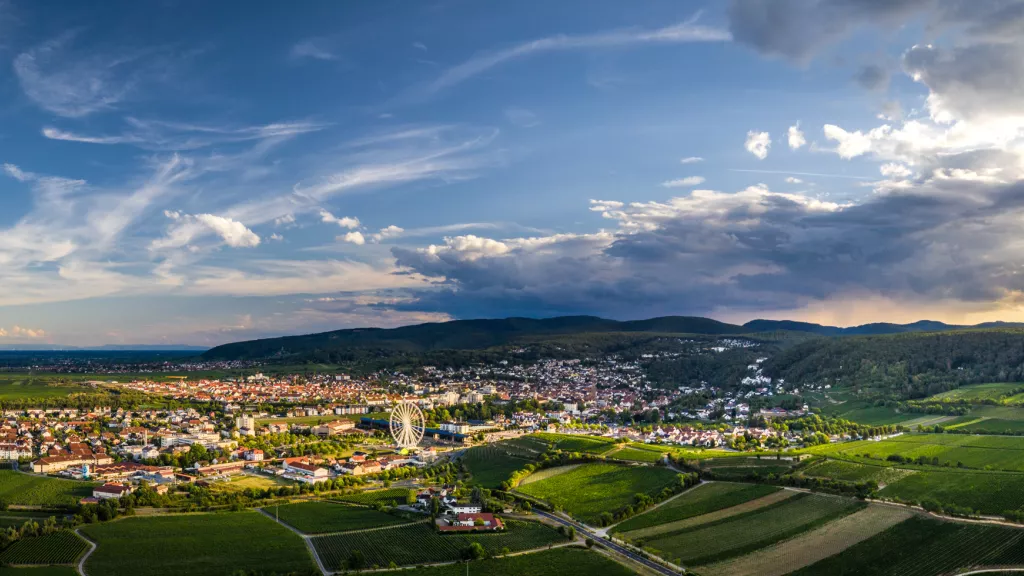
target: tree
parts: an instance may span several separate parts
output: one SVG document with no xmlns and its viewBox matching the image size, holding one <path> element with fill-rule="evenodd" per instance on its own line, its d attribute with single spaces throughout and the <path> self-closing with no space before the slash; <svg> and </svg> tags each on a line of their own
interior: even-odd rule
<svg viewBox="0 0 1024 576">
<path fill-rule="evenodd" d="M 359 550 L 353 550 L 346 562 L 346 567 L 353 570 L 359 570 L 365 567 L 366 563 L 364 554 Z"/>
<path fill-rule="evenodd" d="M 480 543 L 476 542 L 472 542 L 463 552 L 463 557 L 468 560 L 478 560 L 484 558 L 486 555 L 486 551 Z"/>
<path fill-rule="evenodd" d="M 595 541 L 591 538 L 587 537 L 585 541 L 585 544 L 588 549 L 593 547 L 595 545 Z"/>
</svg>

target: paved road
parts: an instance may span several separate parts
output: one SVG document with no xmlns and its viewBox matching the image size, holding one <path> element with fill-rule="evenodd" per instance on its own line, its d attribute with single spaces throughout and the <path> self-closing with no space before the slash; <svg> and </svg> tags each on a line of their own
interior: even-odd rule
<svg viewBox="0 0 1024 576">
<path fill-rule="evenodd" d="M 607 548 L 649 568 L 657 572 L 666 576 L 677 576 L 681 573 L 672 570 L 660 564 L 651 561 L 614 542 L 595 533 L 587 527 L 557 515 L 550 514 L 540 510 L 535 509 L 534 512 L 541 516 L 555 521 L 563 525 L 574 527 L 578 533 L 590 538 Z"/>
</svg>

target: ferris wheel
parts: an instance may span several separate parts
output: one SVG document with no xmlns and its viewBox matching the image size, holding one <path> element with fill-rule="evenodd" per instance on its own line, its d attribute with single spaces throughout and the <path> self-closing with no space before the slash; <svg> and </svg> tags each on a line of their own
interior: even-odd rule
<svg viewBox="0 0 1024 576">
<path fill-rule="evenodd" d="M 425 427 L 425 420 L 422 412 L 414 403 L 403 401 L 396 405 L 390 415 L 389 427 L 392 437 L 399 448 L 410 448 L 416 446 L 423 438 Z"/>
</svg>

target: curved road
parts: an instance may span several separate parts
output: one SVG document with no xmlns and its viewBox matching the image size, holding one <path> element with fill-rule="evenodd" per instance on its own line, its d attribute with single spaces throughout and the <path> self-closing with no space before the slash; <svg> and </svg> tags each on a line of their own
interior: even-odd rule
<svg viewBox="0 0 1024 576">
<path fill-rule="evenodd" d="M 606 548 L 630 559 L 666 576 L 679 576 L 680 573 L 672 570 L 660 564 L 651 561 L 633 552 L 627 548 L 617 544 L 608 539 L 597 534 L 589 528 L 568 519 L 539 510 L 533 511 L 540 516 L 557 522 L 565 526 L 572 526 L 580 534 L 592 539 Z"/>
</svg>

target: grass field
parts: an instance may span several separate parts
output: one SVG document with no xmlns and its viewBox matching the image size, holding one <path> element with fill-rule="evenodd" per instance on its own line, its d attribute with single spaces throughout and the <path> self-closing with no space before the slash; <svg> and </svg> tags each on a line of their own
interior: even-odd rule
<svg viewBox="0 0 1024 576">
<path fill-rule="evenodd" d="M 399 566 L 458 560 L 464 550 L 473 542 L 478 542 L 491 554 L 499 554 L 505 548 L 512 552 L 544 547 L 550 544 L 566 541 L 566 538 L 551 528 L 539 523 L 513 520 L 506 520 L 506 531 L 502 533 L 480 534 L 442 534 L 426 524 L 417 524 L 372 531 L 314 537 L 311 541 L 322 561 L 329 570 L 342 569 L 349 557 L 357 550 L 362 553 L 368 566 L 388 567 L 392 562 Z"/>
<path fill-rule="evenodd" d="M 579 467 L 579 464 L 574 464 L 570 465 L 547 468 L 540 470 L 531 474 L 522 480 L 519 485 L 522 486 L 542 481 L 555 476 L 566 473 Z"/>
<path fill-rule="evenodd" d="M 626 532 L 690 518 L 733 506 L 768 495 L 781 489 L 772 486 L 717 482 L 699 485 L 654 509 L 629 519 L 615 526 L 612 532 Z"/>
<path fill-rule="evenodd" d="M 382 504 L 386 506 L 393 506 L 406 503 L 406 499 L 410 492 L 409 488 L 391 488 L 389 489 L 379 490 L 340 495 L 331 497 L 335 500 L 373 506 L 377 504 Z"/>
<path fill-rule="evenodd" d="M 408 522 L 408 521 L 370 508 L 325 502 L 303 502 L 264 509 L 271 515 L 277 514 L 280 520 L 307 534 L 318 534 L 378 527 Z"/>
<path fill-rule="evenodd" d="M 837 404 L 825 404 L 821 406 L 823 414 L 872 426 L 900 424 L 913 420 L 921 416 L 920 414 L 908 413 L 899 413 L 893 408 L 881 406 L 874 406 L 867 402 L 852 400 Z"/>
<path fill-rule="evenodd" d="M 981 418 L 958 427 L 959 430 L 977 433 L 998 434 L 1015 434 L 1024 432 L 1024 420 L 1011 420 L 996 418 Z"/>
<path fill-rule="evenodd" d="M 630 576 L 636 573 L 597 553 L 574 547 L 564 547 L 529 554 L 504 558 L 498 558 L 472 562 L 468 566 L 456 564 L 443 566 L 418 568 L 399 572 L 384 572 L 403 576 L 464 576 L 468 570 L 470 574 L 493 576 L 592 576 L 598 574 L 602 576 Z"/>
<path fill-rule="evenodd" d="M 702 567 L 699 572 L 704 576 L 781 576 L 832 556 L 909 518 L 913 512 L 887 506 L 870 506 L 864 509 L 826 524 L 799 536 L 734 559 Z"/>
<path fill-rule="evenodd" d="M 610 451 L 617 446 L 613 439 L 591 436 L 547 433 L 538 433 L 531 436 L 545 443 L 554 445 L 556 449 L 569 452 L 575 452 L 597 454 L 603 454 Z"/>
<path fill-rule="evenodd" d="M 793 576 L 859 576 L 867 574 L 883 576 L 933 576 L 937 574 L 951 574 L 968 567 L 1019 565 L 1024 562 L 1024 530 L 1003 527 L 938 521 L 915 516 L 851 547 L 840 553 L 795 572 Z"/>
<path fill-rule="evenodd" d="M 263 573 L 315 572 L 317 568 L 302 539 L 291 531 L 257 512 L 138 517 L 84 526 L 81 531 L 99 546 L 86 560 L 85 569 L 88 574 L 108 576 L 162 576 L 174 574 L 188 574 L 194 576 L 223 576 L 239 570 Z"/>
<path fill-rule="evenodd" d="M 458 460 L 465 464 L 471 475 L 470 484 L 478 485 L 488 488 L 498 488 L 514 472 L 524 467 L 530 460 L 509 456 L 505 450 L 491 445 L 471 448 Z"/>
<path fill-rule="evenodd" d="M 549 502 L 585 522 L 595 522 L 603 512 L 614 512 L 632 503 L 636 493 L 656 494 L 676 481 L 677 473 L 664 468 L 627 466 L 599 463 L 593 463 L 580 466 L 570 471 L 518 487 L 520 492 Z"/>
<path fill-rule="evenodd" d="M 930 498 L 944 504 L 953 504 L 971 508 L 984 514 L 997 515 L 1007 510 L 1015 510 L 1024 506 L 1024 475 L 1020 474 L 991 472 L 970 472 L 935 470 L 923 470 L 905 477 L 887 486 L 878 492 L 882 497 L 897 498 L 906 501 L 921 501 Z"/>
<path fill-rule="evenodd" d="M 0 498 L 9 503 L 18 505 L 51 506 L 76 505 L 81 498 L 91 496 L 94 484 L 90 483 L 31 475 L 11 470 L 0 470 Z"/>
<path fill-rule="evenodd" d="M 71 531 L 63 530 L 46 535 L 18 540 L 0 553 L 0 564 L 28 565 L 45 564 L 70 564 L 76 561 L 88 548 L 88 544 Z"/>
<path fill-rule="evenodd" d="M 710 563 L 741 555 L 770 545 L 814 528 L 863 508 L 865 504 L 845 498 L 806 494 L 800 494 L 777 504 L 735 517 L 673 533 L 660 535 L 645 542 L 645 547 L 654 551 L 660 556 L 671 561 L 678 560 L 687 565 L 697 565 Z"/>
</svg>

